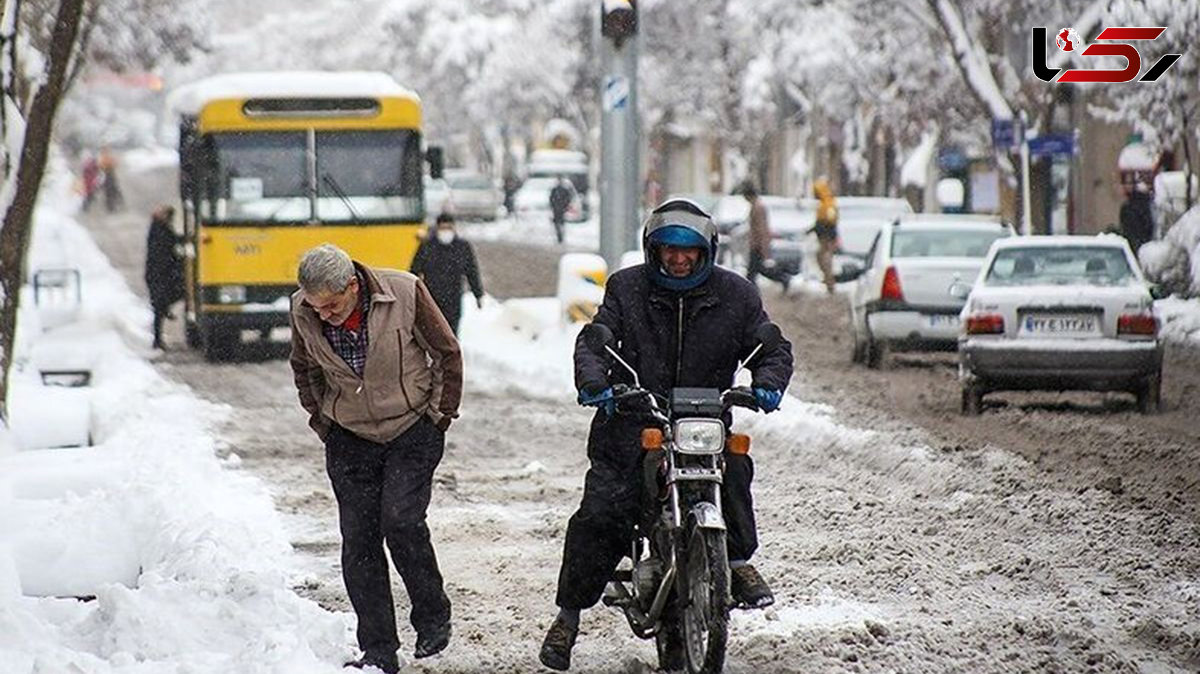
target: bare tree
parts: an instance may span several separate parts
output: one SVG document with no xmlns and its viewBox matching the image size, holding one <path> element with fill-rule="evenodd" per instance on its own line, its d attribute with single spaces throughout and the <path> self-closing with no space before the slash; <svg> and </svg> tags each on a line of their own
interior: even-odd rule
<svg viewBox="0 0 1200 674">
<path fill-rule="evenodd" d="M 14 107 L 4 116 L 2 136 L 18 141 L 0 149 L 0 153 L 13 152 L 3 157 L 2 202 L 3 218 L 0 222 L 0 422 L 7 424 L 8 376 L 12 361 L 17 312 L 29 244 L 34 205 L 45 169 L 54 118 L 76 50 L 80 24 L 84 11 L 84 0 L 61 0 L 55 13 L 43 71 L 34 83 L 20 81 L 17 61 L 21 5 L 20 0 L 4 0 L 5 36 L 13 48 L 3 50 L 0 66 L 6 74 L 0 103 Z M 23 89 L 28 96 L 20 96 Z"/>
</svg>

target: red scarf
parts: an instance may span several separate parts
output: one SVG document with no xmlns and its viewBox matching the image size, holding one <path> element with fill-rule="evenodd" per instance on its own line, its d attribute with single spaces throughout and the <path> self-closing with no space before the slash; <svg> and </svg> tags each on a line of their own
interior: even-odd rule
<svg viewBox="0 0 1200 674">
<path fill-rule="evenodd" d="M 341 327 L 346 330 L 352 332 L 357 332 L 361 326 L 362 318 L 362 314 L 361 305 L 357 304 L 356 305 L 353 311 L 343 323 Z"/>
</svg>

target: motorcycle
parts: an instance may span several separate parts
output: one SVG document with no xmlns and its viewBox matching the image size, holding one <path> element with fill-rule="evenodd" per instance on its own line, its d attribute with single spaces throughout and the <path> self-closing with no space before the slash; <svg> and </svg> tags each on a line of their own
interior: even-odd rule
<svg viewBox="0 0 1200 674">
<path fill-rule="evenodd" d="M 634 634 L 643 639 L 655 638 L 660 669 L 698 674 L 716 674 L 723 670 L 727 642 L 729 613 L 732 607 L 726 535 L 721 496 L 725 452 L 748 453 L 750 436 L 729 433 L 723 417 L 734 406 L 760 411 L 750 387 L 734 387 L 729 389 L 673 388 L 668 399 L 641 387 L 637 372 L 616 353 L 613 332 L 601 324 L 591 323 L 582 330 L 586 346 L 592 352 L 609 356 L 632 374 L 633 386 L 617 384 L 613 394 L 616 413 L 637 413 L 649 421 L 642 433 L 644 487 L 653 504 L 635 528 L 630 554 L 631 568 L 618 568 L 602 596 L 603 604 L 622 610 Z M 782 337 L 777 325 L 767 322 L 756 333 L 757 346 L 739 365 L 734 378 L 759 354 L 774 349 Z"/>
</svg>

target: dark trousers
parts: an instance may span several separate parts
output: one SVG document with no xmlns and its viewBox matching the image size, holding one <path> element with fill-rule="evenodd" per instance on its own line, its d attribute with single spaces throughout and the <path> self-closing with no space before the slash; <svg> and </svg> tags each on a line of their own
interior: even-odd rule
<svg viewBox="0 0 1200 674">
<path fill-rule="evenodd" d="M 765 265 L 766 260 L 761 254 L 754 250 L 750 250 L 747 272 L 746 276 L 752 283 L 756 281 L 757 276 L 760 274 L 771 280 L 783 284 L 785 291 L 792 276 L 779 267 L 769 267 Z"/>
<path fill-rule="evenodd" d="M 555 603 L 561 608 L 582 609 L 595 605 L 621 559 L 630 552 L 633 528 L 641 515 L 644 502 L 642 464 L 644 453 L 637 441 L 596 442 L 594 437 L 589 437 L 590 467 L 585 477 L 584 494 L 579 508 L 568 523 Z M 754 464 L 748 455 L 727 454 L 722 492 L 722 507 L 727 528 L 729 559 L 748 561 L 758 546 L 751 491 Z M 608 431 L 594 421 L 591 436 Z"/>
<path fill-rule="evenodd" d="M 556 213 L 552 213 L 552 220 L 555 232 L 557 243 L 562 244 L 564 239 L 565 213 Z"/>
<path fill-rule="evenodd" d="M 168 307 L 153 306 L 153 346 L 156 348 L 164 348 L 164 343 L 162 340 L 163 321 L 168 317 L 169 311 Z"/>
<path fill-rule="evenodd" d="M 444 452 L 444 434 L 425 417 L 399 436 L 386 444 L 371 443 L 336 425 L 326 439 L 326 467 L 337 500 L 342 541 L 342 565 L 347 594 L 358 618 L 357 639 L 363 653 L 392 660 L 399 649 L 388 565 L 384 551 L 385 542 L 409 596 L 412 607 L 409 621 L 420 635 L 450 620 L 450 602 L 446 595 L 425 518 L 431 495 L 433 474 Z"/>
</svg>

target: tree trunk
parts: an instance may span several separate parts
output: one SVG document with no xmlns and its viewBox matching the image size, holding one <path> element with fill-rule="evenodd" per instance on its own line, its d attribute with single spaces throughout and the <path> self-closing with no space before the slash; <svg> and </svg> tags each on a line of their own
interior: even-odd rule
<svg viewBox="0 0 1200 674">
<path fill-rule="evenodd" d="M 67 71 L 76 43 L 84 0 L 61 0 L 53 29 L 45 81 L 34 95 L 27 114 L 27 124 L 16 176 L 16 191 L 0 226 L 0 423 L 8 423 L 8 377 L 13 356 L 16 319 L 30 238 L 33 211 L 45 168 L 54 117 L 63 92 Z"/>
</svg>

